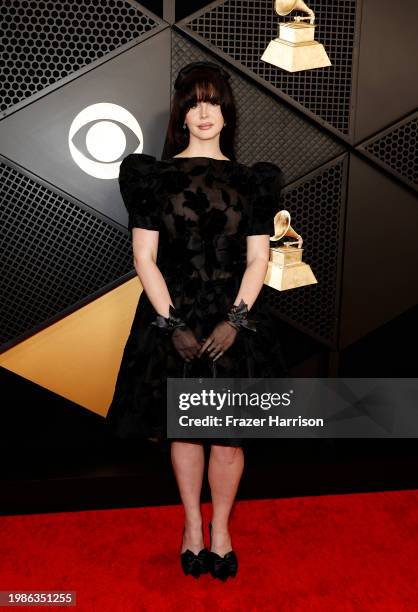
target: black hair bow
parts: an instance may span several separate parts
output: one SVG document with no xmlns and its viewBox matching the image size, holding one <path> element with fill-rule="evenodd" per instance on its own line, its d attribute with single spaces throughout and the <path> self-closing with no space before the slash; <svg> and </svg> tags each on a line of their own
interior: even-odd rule
<svg viewBox="0 0 418 612">
<path fill-rule="evenodd" d="M 230 74 L 220 66 L 212 62 L 206 61 L 196 61 L 188 64 L 181 69 L 178 74 L 174 84 L 174 88 L 178 89 L 181 87 L 184 80 L 192 71 L 199 69 L 210 69 L 215 71 L 219 73 L 224 79 L 229 80 L 230 78 Z"/>
</svg>

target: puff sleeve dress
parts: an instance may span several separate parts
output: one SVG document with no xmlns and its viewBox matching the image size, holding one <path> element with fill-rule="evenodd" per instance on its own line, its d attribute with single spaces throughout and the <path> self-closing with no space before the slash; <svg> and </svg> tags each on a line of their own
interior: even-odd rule
<svg viewBox="0 0 418 612">
<path fill-rule="evenodd" d="M 131 154 L 121 162 L 119 178 L 120 191 L 129 215 L 129 230 L 138 227 L 159 232 L 157 264 L 165 280 L 174 305 L 199 340 L 208 336 L 216 324 L 225 318 L 226 312 L 237 296 L 246 265 L 246 236 L 262 234 L 274 235 L 273 217 L 281 207 L 279 199 L 284 177 L 275 163 L 261 161 L 249 166 L 234 161 L 200 157 L 179 157 L 161 161 L 148 154 Z M 240 329 L 235 341 L 221 357 L 214 362 L 205 351 L 201 358 L 188 363 L 181 358 L 170 340 L 151 324 L 157 315 L 144 290 L 140 295 L 130 332 L 123 354 L 112 400 L 106 420 L 114 434 L 121 438 L 146 438 L 166 442 L 166 377 L 279 377 L 288 374 L 274 322 L 262 299 L 264 285 L 248 316 L 256 321 L 257 332 Z M 242 440 L 218 439 L 214 443 L 242 445 Z"/>
</svg>

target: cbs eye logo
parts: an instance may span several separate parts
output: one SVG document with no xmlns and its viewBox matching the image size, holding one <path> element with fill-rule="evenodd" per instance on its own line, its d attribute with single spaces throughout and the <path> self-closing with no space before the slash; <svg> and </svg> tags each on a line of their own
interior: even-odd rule
<svg viewBox="0 0 418 612">
<path fill-rule="evenodd" d="M 69 131 L 68 143 L 73 160 L 86 173 L 96 178 L 103 179 L 114 179 L 118 177 L 121 157 L 127 148 L 127 141 L 134 144 L 128 148 L 136 153 L 141 153 L 143 144 L 143 138 L 142 131 L 135 117 L 124 108 L 116 104 L 108 103 L 96 103 L 85 108 L 74 118 Z M 130 133 L 125 133 L 124 127 L 130 129 Z"/>
</svg>

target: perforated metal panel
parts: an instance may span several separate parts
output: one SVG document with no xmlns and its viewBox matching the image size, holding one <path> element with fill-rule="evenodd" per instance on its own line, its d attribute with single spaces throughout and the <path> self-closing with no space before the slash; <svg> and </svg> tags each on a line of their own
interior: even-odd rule
<svg viewBox="0 0 418 612">
<path fill-rule="evenodd" d="M 324 45 L 333 66 L 294 73 L 289 73 L 259 59 L 270 41 L 278 36 L 279 28 L 279 21 L 289 21 L 291 17 L 278 17 L 273 11 L 273 2 L 269 0 L 228 0 L 224 2 L 213 3 L 207 8 L 179 23 L 185 29 L 213 45 L 216 49 L 262 78 L 273 87 L 282 91 L 308 110 L 346 136 L 351 132 L 350 115 L 350 103 L 352 92 L 353 52 L 357 18 L 357 0 L 313 0 L 308 3 L 316 15 L 316 39 Z M 303 13 L 294 12 L 291 16 Z"/>
<path fill-rule="evenodd" d="M 0 308 L 0 342 L 2 346 L 48 320 L 98 291 L 132 270 L 132 250 L 128 233 L 112 226 L 88 211 L 52 192 L 45 187 L 7 165 L 0 163 L 0 214 L 2 222 L 2 231 L 0 251 L 0 289 L 2 297 Z"/>
<path fill-rule="evenodd" d="M 418 190 L 418 112 L 404 119 L 363 143 L 358 147 L 371 157 L 375 162 L 384 167 L 399 178 L 410 185 L 416 190 Z"/>
<path fill-rule="evenodd" d="M 344 212 L 346 196 L 345 191 L 348 155 L 343 158 L 329 165 L 325 168 L 295 185 L 283 190 L 281 201 L 291 216 L 291 224 L 303 238 L 304 242 L 303 260 L 309 263 L 319 283 L 281 292 L 268 287 L 266 293 L 269 304 L 276 313 L 317 338 L 333 346 L 337 340 L 337 329 L 339 305 L 339 288 L 340 282 Z"/>
<path fill-rule="evenodd" d="M 3 65 L 0 89 L 0 112 L 9 108 L 35 93 L 56 82 L 156 27 L 160 22 L 143 12 L 138 4 L 125 0 L 108 0 L 104 2 L 96 2 L 92 0 L 73 0 L 49 2 L 34 0 L 5 0 L 0 6 L 2 54 Z"/>
</svg>

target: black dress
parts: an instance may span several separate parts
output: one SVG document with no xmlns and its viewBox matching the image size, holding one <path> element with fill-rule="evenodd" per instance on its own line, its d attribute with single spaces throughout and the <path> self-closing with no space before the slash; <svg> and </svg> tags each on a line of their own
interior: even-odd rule
<svg viewBox="0 0 418 612">
<path fill-rule="evenodd" d="M 129 215 L 129 229 L 136 227 L 159 231 L 157 264 L 165 280 L 174 305 L 199 340 L 207 337 L 217 323 L 224 319 L 226 312 L 237 296 L 246 264 L 246 236 L 258 234 L 274 235 L 273 217 L 280 208 L 279 197 L 283 182 L 281 168 L 270 162 L 258 162 L 250 166 L 233 161 L 204 157 L 174 158 L 160 161 L 148 154 L 130 154 L 121 162 L 119 180 L 120 190 Z M 166 427 L 166 377 L 276 377 L 287 375 L 287 369 L 275 328 L 274 321 L 263 303 L 264 286 L 249 312 L 249 318 L 256 320 L 257 332 L 241 328 L 234 342 L 221 357 L 214 362 L 207 353 L 189 363 L 183 360 L 170 340 L 151 324 L 157 314 L 145 292 L 141 293 L 121 362 L 113 397 L 105 422 L 118 438 L 149 438 L 167 444 Z M 217 444 L 244 445 L 243 439 L 212 439 Z"/>
</svg>

